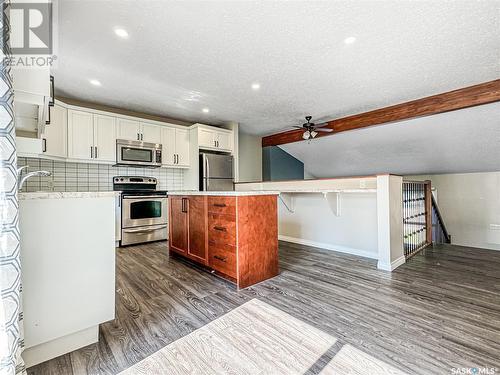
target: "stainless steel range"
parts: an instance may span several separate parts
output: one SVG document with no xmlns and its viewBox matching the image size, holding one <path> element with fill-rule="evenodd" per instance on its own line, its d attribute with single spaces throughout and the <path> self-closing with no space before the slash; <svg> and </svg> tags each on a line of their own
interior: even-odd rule
<svg viewBox="0 0 500 375">
<path fill-rule="evenodd" d="M 113 178 L 113 191 L 121 191 L 121 237 L 120 246 L 142 243 L 167 239 L 168 235 L 167 215 L 167 191 L 161 191 L 157 190 L 157 179 L 153 177 L 117 176 Z"/>
</svg>

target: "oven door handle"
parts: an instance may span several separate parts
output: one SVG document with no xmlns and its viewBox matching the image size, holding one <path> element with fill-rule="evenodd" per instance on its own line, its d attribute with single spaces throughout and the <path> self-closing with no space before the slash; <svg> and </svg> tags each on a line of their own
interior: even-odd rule
<svg viewBox="0 0 500 375">
<path fill-rule="evenodd" d="M 168 226 L 164 225 L 159 225 L 161 226 L 156 226 L 152 228 L 142 229 L 123 229 L 123 232 L 128 233 L 145 233 L 152 232 L 157 230 L 164 229 Z"/>
<path fill-rule="evenodd" d="M 141 199 L 145 198 L 150 199 L 150 198 L 159 199 L 167 198 L 167 196 L 163 195 L 159 196 L 155 195 L 145 196 L 138 196 L 126 195 L 122 197 L 124 198 L 122 199 Z"/>
</svg>

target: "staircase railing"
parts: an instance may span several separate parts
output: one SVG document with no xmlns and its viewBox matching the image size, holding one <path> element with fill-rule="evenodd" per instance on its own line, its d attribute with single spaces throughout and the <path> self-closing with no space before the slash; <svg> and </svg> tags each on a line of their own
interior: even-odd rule
<svg viewBox="0 0 500 375">
<path fill-rule="evenodd" d="M 403 181 L 403 240 L 404 254 L 407 259 L 421 251 L 432 243 L 432 204 L 431 181 Z"/>
<path fill-rule="evenodd" d="M 433 195 L 431 195 L 432 203 L 432 243 L 451 243 L 451 237 L 448 232 L 441 214 L 436 201 L 435 200 Z"/>
</svg>

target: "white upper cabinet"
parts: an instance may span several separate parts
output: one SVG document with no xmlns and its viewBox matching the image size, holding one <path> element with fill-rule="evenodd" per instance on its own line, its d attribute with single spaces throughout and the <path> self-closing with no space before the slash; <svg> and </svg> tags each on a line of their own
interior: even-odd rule
<svg viewBox="0 0 500 375">
<path fill-rule="evenodd" d="M 117 121 L 118 130 L 117 137 L 118 139 L 133 140 L 140 140 L 140 135 L 141 129 L 140 122 L 126 119 L 118 118 Z"/>
<path fill-rule="evenodd" d="M 182 166 L 190 166 L 190 139 L 189 130 L 185 129 L 175 129 L 176 137 L 176 145 L 177 161 L 177 165 Z"/>
<path fill-rule="evenodd" d="M 176 154 L 175 145 L 176 142 L 175 137 L 175 128 L 163 127 L 161 130 L 162 157 L 162 165 L 175 165 L 176 157 L 175 152 Z"/>
<path fill-rule="evenodd" d="M 116 121 L 115 117 L 97 114 L 94 114 L 94 159 L 104 161 L 114 162 L 116 159 L 116 142 L 117 136 L 116 125 Z"/>
<path fill-rule="evenodd" d="M 232 143 L 232 132 L 217 132 L 216 135 L 216 147 L 222 150 L 232 151 L 233 150 Z"/>
<path fill-rule="evenodd" d="M 116 134 L 116 122 L 114 117 L 89 113 L 90 112 L 79 111 L 70 109 L 68 112 L 68 158 L 73 159 L 114 162 L 115 160 Z"/>
<path fill-rule="evenodd" d="M 93 159 L 94 151 L 94 137 L 93 114 L 89 112 L 79 111 L 70 109 L 68 112 L 68 157 L 74 159 L 81 159 L 86 160 Z"/>
<path fill-rule="evenodd" d="M 190 163 L 189 153 L 190 155 L 190 144 L 189 129 L 183 129 L 166 127 L 162 127 L 161 130 L 162 156 L 162 163 L 165 165 L 183 167 L 189 167 Z"/>
<path fill-rule="evenodd" d="M 44 132 L 42 135 L 42 152 L 44 155 L 64 158 L 67 157 L 67 131 L 68 113 L 67 109 L 55 103 L 51 110 L 51 120 L 50 124 L 45 126 Z"/>
<path fill-rule="evenodd" d="M 118 118 L 118 131 L 117 138 L 120 139 L 141 141 L 153 143 L 161 143 L 161 127 L 157 125 L 126 119 Z"/>
<path fill-rule="evenodd" d="M 141 141 L 153 143 L 161 143 L 161 127 L 159 126 L 146 123 L 141 123 L 141 130 L 140 135 Z"/>
<path fill-rule="evenodd" d="M 216 136 L 215 130 L 211 129 L 201 128 L 202 127 L 198 128 L 198 137 L 199 147 L 210 148 L 215 148 L 216 144 L 215 140 Z"/>
<path fill-rule="evenodd" d="M 202 149 L 215 150 L 219 151 L 232 152 L 233 149 L 232 144 L 232 132 L 228 130 L 205 126 L 198 126 L 198 137 L 199 147 Z"/>
</svg>

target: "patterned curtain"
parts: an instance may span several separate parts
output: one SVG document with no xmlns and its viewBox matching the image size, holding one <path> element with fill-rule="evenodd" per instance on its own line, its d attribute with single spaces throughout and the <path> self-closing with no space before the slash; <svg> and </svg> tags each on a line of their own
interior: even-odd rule
<svg viewBox="0 0 500 375">
<path fill-rule="evenodd" d="M 22 306 L 20 268 L 20 259 L 19 210 L 17 192 L 17 177 L 16 168 L 17 164 L 13 110 L 13 90 L 9 67 L 4 64 L 4 57 L 10 55 L 8 47 L 9 39 L 9 25 L 7 11 L 10 1 L 0 0 L 2 12 L 1 23 L 1 30 L 2 34 L 1 43 L 2 58 L 0 70 L 0 371 L 0 375 L 27 374 L 21 355 L 24 345 L 22 327 Z"/>
</svg>

